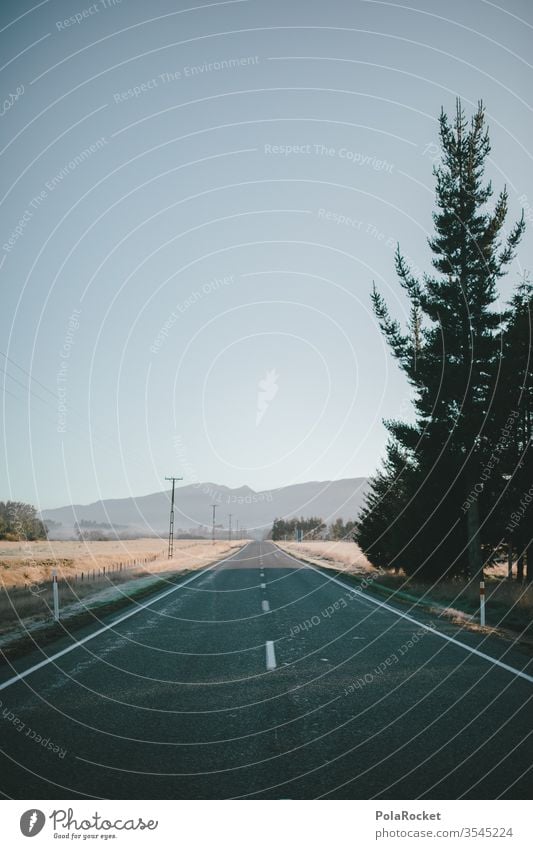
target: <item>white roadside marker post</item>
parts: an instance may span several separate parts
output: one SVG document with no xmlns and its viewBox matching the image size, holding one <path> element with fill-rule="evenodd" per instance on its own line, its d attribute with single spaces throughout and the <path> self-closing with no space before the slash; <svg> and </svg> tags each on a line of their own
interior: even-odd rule
<svg viewBox="0 0 533 849">
<path fill-rule="evenodd" d="M 485 627 L 485 584 L 484 580 L 480 580 L 480 625 Z"/>
<path fill-rule="evenodd" d="M 60 617 L 59 608 L 59 598 L 58 591 L 57 572 L 54 570 L 52 574 L 53 576 L 53 582 L 52 586 L 53 590 L 53 597 L 54 619 L 55 621 L 59 621 Z"/>
</svg>

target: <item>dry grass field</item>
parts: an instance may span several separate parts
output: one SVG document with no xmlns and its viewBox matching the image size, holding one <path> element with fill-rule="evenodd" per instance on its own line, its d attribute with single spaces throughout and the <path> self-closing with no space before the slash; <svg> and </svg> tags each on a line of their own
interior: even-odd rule
<svg viewBox="0 0 533 849">
<path fill-rule="evenodd" d="M 116 610 L 129 603 L 131 599 L 144 597 L 162 582 L 173 582 L 180 576 L 222 559 L 247 543 L 243 541 L 175 540 L 173 559 L 168 560 L 166 539 L 138 539 L 130 541 L 89 541 L 80 543 L 67 541 L 39 542 L 28 544 L 0 542 L 0 646 L 4 652 L 8 646 L 14 647 L 30 633 L 34 636 L 53 623 L 53 598 L 51 577 L 53 569 L 57 571 L 59 604 L 62 622 L 81 616 L 84 621 L 91 612 L 96 615 L 103 610 Z"/>
<path fill-rule="evenodd" d="M 0 541 L 0 584 L 7 588 L 23 586 L 32 583 L 40 583 L 50 580 L 53 570 L 57 571 L 58 576 L 69 579 L 88 573 L 112 570 L 122 564 L 125 569 L 138 565 L 146 567 L 146 571 L 155 574 L 162 571 L 199 568 L 216 559 L 221 558 L 231 550 L 242 545 L 241 541 L 217 541 L 213 543 L 209 540 L 176 540 L 174 544 L 174 559 L 169 562 L 167 555 L 167 540 L 155 538 L 105 541 L 58 541 L 12 542 Z"/>
<path fill-rule="evenodd" d="M 302 543 L 290 542 L 280 542 L 276 544 L 291 554 L 304 556 L 322 565 L 334 565 L 337 570 L 360 575 L 376 574 L 376 570 L 365 557 L 357 545 L 350 541 L 311 541 Z"/>
</svg>

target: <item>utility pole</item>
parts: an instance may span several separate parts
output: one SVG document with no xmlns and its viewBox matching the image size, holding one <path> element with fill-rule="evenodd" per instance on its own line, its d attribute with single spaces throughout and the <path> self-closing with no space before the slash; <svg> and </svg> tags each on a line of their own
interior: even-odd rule
<svg viewBox="0 0 533 849">
<path fill-rule="evenodd" d="M 215 540 L 215 516 L 217 504 L 212 504 L 212 511 L 213 509 L 212 518 L 212 541 L 214 544 Z"/>
<path fill-rule="evenodd" d="M 230 512 L 229 517 L 229 528 L 228 537 L 229 541 L 231 541 L 232 527 L 232 515 Z"/>
<path fill-rule="evenodd" d="M 174 530 L 174 511 L 175 481 L 184 479 L 179 477 L 170 477 L 166 476 L 165 479 L 166 480 L 172 481 L 171 507 L 170 510 L 169 534 L 168 545 L 168 557 L 170 560 L 173 556 Z"/>
<path fill-rule="evenodd" d="M 236 539 L 239 539 L 239 521 L 240 520 L 236 519 Z"/>
</svg>

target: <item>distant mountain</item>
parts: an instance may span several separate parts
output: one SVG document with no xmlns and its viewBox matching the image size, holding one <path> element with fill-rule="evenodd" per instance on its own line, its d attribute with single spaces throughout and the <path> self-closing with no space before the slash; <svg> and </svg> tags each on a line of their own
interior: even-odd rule
<svg viewBox="0 0 533 849">
<path fill-rule="evenodd" d="M 246 486 L 234 489 L 208 482 L 177 487 L 175 495 L 175 534 L 182 532 L 211 532 L 212 505 L 217 504 L 216 523 L 224 528 L 228 528 L 228 514 L 232 514 L 233 530 L 238 520 L 239 528 L 245 528 L 250 536 L 261 538 L 269 531 L 275 517 L 290 518 L 296 516 L 319 516 L 329 523 L 337 518 L 352 519 L 357 518 L 367 487 L 367 478 L 354 478 L 334 481 L 310 482 L 282 487 L 275 490 L 257 492 Z M 168 531 L 170 500 L 170 490 L 134 498 L 108 499 L 85 505 L 78 504 L 42 511 L 42 519 L 62 523 L 53 529 L 53 537 L 69 536 L 73 534 L 74 523 L 83 521 L 115 527 L 124 536 L 126 531 L 135 535 L 155 534 L 164 536 Z"/>
</svg>

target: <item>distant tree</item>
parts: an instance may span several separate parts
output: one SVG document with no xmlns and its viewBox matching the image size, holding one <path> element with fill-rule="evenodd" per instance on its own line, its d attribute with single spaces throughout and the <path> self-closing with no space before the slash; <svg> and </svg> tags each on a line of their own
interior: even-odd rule
<svg viewBox="0 0 533 849">
<path fill-rule="evenodd" d="M 30 540 L 45 539 L 47 535 L 45 523 L 38 517 L 36 507 L 22 502 L 8 501 L 6 502 L 0 502 L 0 539 L 15 540 Z"/>
<path fill-rule="evenodd" d="M 314 540 L 322 538 L 327 529 L 327 526 L 323 519 L 318 517 L 313 517 L 308 520 L 304 528 L 304 537 Z"/>
<path fill-rule="evenodd" d="M 338 518 L 329 526 L 329 534 L 332 540 L 351 540 L 355 531 L 357 522 L 348 520 L 346 523 L 342 518 Z"/>
<path fill-rule="evenodd" d="M 272 538 L 274 541 L 287 539 L 295 537 L 294 536 L 295 521 L 290 522 L 281 518 L 276 518 L 273 523 L 272 532 Z"/>
<path fill-rule="evenodd" d="M 272 538 L 274 541 L 279 540 L 292 540 L 295 538 L 297 529 L 302 530 L 304 538 L 311 539 L 315 539 L 320 538 L 326 529 L 326 525 L 320 517 L 309 517 L 311 518 L 300 517 L 299 519 L 295 518 L 288 519 L 276 518 L 273 523 L 272 532 Z"/>
<path fill-rule="evenodd" d="M 45 526 L 49 530 L 53 530 L 57 529 L 62 526 L 62 522 L 58 521 L 55 521 L 48 518 L 47 517 L 44 521 Z"/>
<path fill-rule="evenodd" d="M 88 520 L 83 520 L 74 524 L 74 533 L 79 542 L 86 541 L 108 541 L 114 538 L 118 538 L 116 530 L 109 525 L 107 527 L 111 528 L 112 534 L 110 535 L 107 534 L 101 529 L 105 526 Z"/>
</svg>

